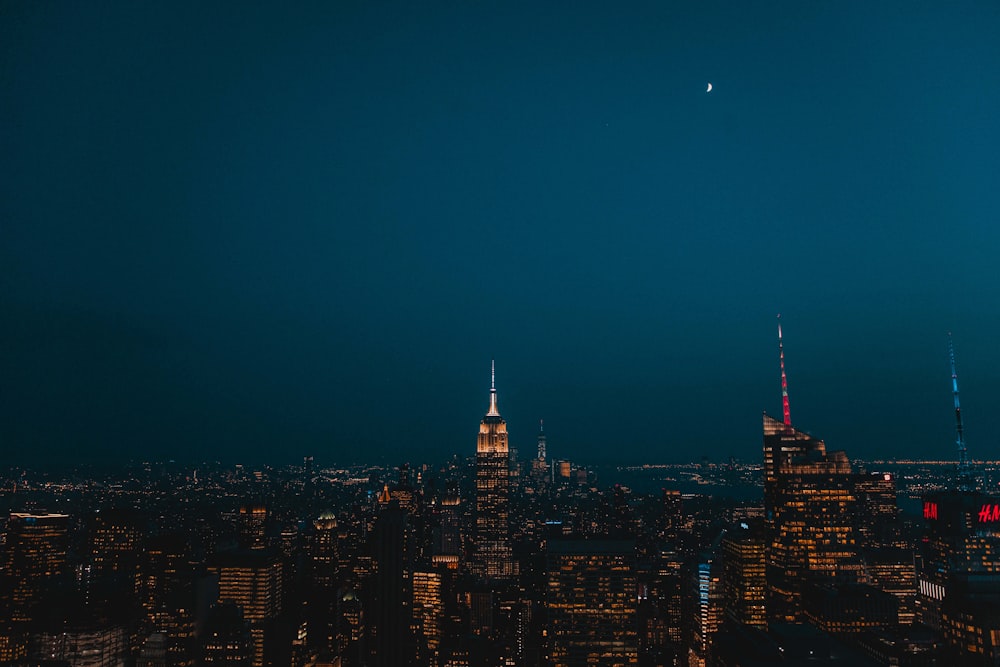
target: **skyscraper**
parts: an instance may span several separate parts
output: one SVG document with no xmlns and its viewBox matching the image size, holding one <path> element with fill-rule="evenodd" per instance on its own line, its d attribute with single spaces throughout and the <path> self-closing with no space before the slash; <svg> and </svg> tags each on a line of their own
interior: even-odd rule
<svg viewBox="0 0 1000 667">
<path fill-rule="evenodd" d="M 477 444 L 476 485 L 477 493 L 476 512 L 476 552 L 473 566 L 476 573 L 489 579 L 506 579 L 513 575 L 514 571 L 509 532 L 509 450 L 506 424 L 498 410 L 494 367 L 492 375 L 489 408 L 480 425 Z"/>
<path fill-rule="evenodd" d="M 721 543 L 722 561 L 722 584 L 725 609 L 727 616 L 742 624 L 762 629 L 767 629 L 766 608 L 766 541 L 760 532 L 752 530 L 744 524 L 738 528 L 731 530 L 724 536 Z"/>
<path fill-rule="evenodd" d="M 216 553 L 208 567 L 208 571 L 218 576 L 218 603 L 230 602 L 238 606 L 244 619 L 250 624 L 250 632 L 253 642 L 253 667 L 260 667 L 265 664 L 265 637 L 268 624 L 280 614 L 282 607 L 282 564 L 276 556 L 262 549 Z"/>
<path fill-rule="evenodd" d="M 954 349 L 949 335 L 949 350 L 958 454 L 958 460 L 953 488 L 923 495 L 923 515 L 925 522 L 925 533 L 922 542 L 923 566 L 918 576 L 917 612 L 921 622 L 934 627 L 941 627 L 943 604 L 952 590 L 975 596 L 978 589 L 1000 574 L 1000 496 L 984 493 L 978 489 L 968 461 L 960 404 Z M 953 609 L 951 619 L 956 619 Z"/>
<path fill-rule="evenodd" d="M 801 588 L 805 580 L 817 578 L 857 579 L 861 566 L 857 556 L 856 531 L 856 479 L 845 451 L 827 452 L 823 441 L 791 426 L 781 326 L 779 321 L 778 331 L 783 411 L 783 422 L 763 414 L 764 494 L 765 524 L 768 541 L 768 616 L 772 620 L 793 622 L 801 619 Z"/>
<path fill-rule="evenodd" d="M 10 604 L 9 619 L 17 621 L 31 620 L 32 607 L 41 599 L 46 586 L 65 572 L 67 557 L 69 518 L 66 514 L 15 512 L 10 514 L 6 530 L 5 547 L 0 564 L 0 578 L 6 590 L 0 598 Z"/>
<path fill-rule="evenodd" d="M 630 665 L 638 663 L 638 637 L 636 622 L 638 584 L 633 566 L 635 545 L 631 541 L 591 540 L 553 540 L 547 545 L 547 568 L 546 605 L 548 614 L 551 664 L 557 667 Z"/>
</svg>

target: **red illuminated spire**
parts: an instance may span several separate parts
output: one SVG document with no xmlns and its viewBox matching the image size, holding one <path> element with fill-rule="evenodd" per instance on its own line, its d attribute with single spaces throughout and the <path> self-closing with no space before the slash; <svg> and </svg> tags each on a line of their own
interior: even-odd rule
<svg viewBox="0 0 1000 667">
<path fill-rule="evenodd" d="M 778 329 L 779 355 L 781 375 L 781 383 L 784 425 L 791 427 L 789 400 L 787 385 L 787 381 L 784 363 L 784 357 L 781 325 L 780 320 L 780 314 L 778 314 Z"/>
</svg>

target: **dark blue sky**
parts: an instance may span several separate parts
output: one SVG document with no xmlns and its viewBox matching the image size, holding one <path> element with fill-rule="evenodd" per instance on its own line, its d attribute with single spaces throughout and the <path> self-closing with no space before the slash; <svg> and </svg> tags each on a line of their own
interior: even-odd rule
<svg viewBox="0 0 1000 667">
<path fill-rule="evenodd" d="M 478 421 L 486 410 L 490 359 L 496 357 L 500 403 L 515 445 L 531 453 L 540 416 L 546 419 L 550 453 L 558 458 L 668 461 L 702 456 L 759 458 L 761 410 L 780 413 L 774 314 L 783 313 L 793 422 L 853 456 L 954 456 L 946 332 L 954 331 L 970 454 L 995 459 L 1000 431 L 1000 227 L 1000 4 L 909 2 L 874 3 L 375 3 L 320 3 L 293 9 L 220 3 L 2 3 L 0 15 L 0 443 L 5 458 L 160 458 L 289 461 L 309 452 L 319 460 L 419 461 L 473 452 Z"/>
</svg>

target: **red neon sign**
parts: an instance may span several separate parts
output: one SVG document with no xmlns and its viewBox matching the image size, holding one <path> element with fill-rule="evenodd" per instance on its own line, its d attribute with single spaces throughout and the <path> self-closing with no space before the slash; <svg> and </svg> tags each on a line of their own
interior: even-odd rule
<svg viewBox="0 0 1000 667">
<path fill-rule="evenodd" d="M 932 519 L 936 520 L 938 517 L 938 507 L 936 502 L 925 501 L 923 509 L 923 517 L 926 519 Z"/>
<path fill-rule="evenodd" d="M 989 522 L 991 523 L 1000 521 L 1000 505 L 987 503 L 982 506 L 978 514 L 979 521 L 984 523 Z"/>
</svg>

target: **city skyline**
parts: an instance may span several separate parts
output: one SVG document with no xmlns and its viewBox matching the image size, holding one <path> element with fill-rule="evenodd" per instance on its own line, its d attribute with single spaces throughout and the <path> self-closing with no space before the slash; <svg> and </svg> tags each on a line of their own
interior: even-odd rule
<svg viewBox="0 0 1000 667">
<path fill-rule="evenodd" d="M 785 1 L 762 7 L 641 2 L 622 8 L 580 2 L 572 10 L 535 5 L 242 7 L 86 6 L 11 3 L 0 11 L 0 138 L 0 310 L 0 440 L 12 461 L 235 460 L 400 461 L 473 455 L 467 430 L 481 414 L 487 362 L 496 358 L 511 446 L 532 453 L 542 418 L 552 458 L 633 462 L 758 457 L 760 412 L 781 413 L 774 317 L 781 312 L 789 396 L 795 423 L 857 459 L 955 457 L 947 336 L 953 332 L 970 458 L 992 459 L 1000 430 L 1000 353 L 990 334 L 1000 328 L 997 211 L 1000 89 L 986 84 L 1000 65 L 1000 7 L 990 3 L 813 7 Z"/>
</svg>

